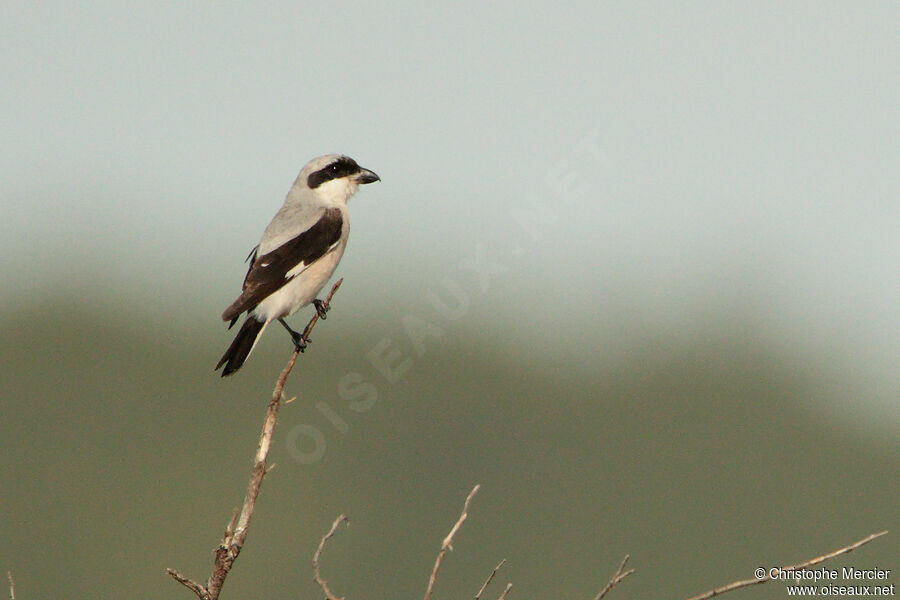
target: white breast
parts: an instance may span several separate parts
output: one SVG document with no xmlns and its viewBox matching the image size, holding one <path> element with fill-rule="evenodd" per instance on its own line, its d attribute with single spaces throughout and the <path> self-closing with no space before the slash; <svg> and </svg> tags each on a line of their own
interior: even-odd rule
<svg viewBox="0 0 900 600">
<path fill-rule="evenodd" d="M 264 300 L 251 312 L 259 320 L 269 321 L 289 316 L 301 308 L 311 303 L 317 296 L 322 288 L 332 276 L 341 259 L 344 252 L 349 234 L 349 220 L 346 207 L 341 207 L 343 222 L 341 238 L 333 250 L 320 258 L 306 268 L 298 275 L 294 277 L 284 286 Z"/>
</svg>

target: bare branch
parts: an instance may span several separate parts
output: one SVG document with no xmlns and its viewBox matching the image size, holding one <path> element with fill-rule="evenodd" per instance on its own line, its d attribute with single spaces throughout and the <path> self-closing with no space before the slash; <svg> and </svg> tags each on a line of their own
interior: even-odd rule
<svg viewBox="0 0 900 600">
<path fill-rule="evenodd" d="M 475 594 L 474 600 L 479 600 L 484 592 L 495 576 L 498 571 L 505 563 L 507 559 L 503 559 L 493 570 L 484 583 L 476 595 Z"/>
<path fill-rule="evenodd" d="M 279 409 L 285 399 L 283 391 L 287 379 L 299 355 L 299 350 L 295 349 L 277 380 L 268 406 L 243 504 L 236 521 L 234 515 L 226 527 L 222 540 L 215 552 L 215 561 L 212 573 L 204 586 L 184 576 L 172 569 L 166 569 L 170 576 L 193 592 L 202 600 L 217 600 L 226 579 L 245 542 L 250 522 L 263 479 L 267 472 L 266 460 L 270 448 Z M 308 323 L 302 335 L 302 340 L 307 341 L 312 330 L 319 319 L 317 310 Z M 326 307 L 344 280 L 339 279 L 333 286 L 324 302 Z"/>
<path fill-rule="evenodd" d="M 313 558 L 313 571 L 314 579 L 322 589 L 327 600 L 343 600 L 343 597 L 337 597 L 329 588 L 326 581 L 321 577 L 320 568 L 320 559 L 326 543 L 329 539 L 335 535 L 337 529 L 343 521 L 349 524 L 349 520 L 342 513 L 334 521 L 328 533 L 322 537 Z"/>
<path fill-rule="evenodd" d="M 602 590 L 597 595 L 594 600 L 602 600 L 606 594 L 620 582 L 635 572 L 635 569 L 630 569 L 625 571 L 630 555 L 626 555 L 623 559 L 617 571 Z"/>
<path fill-rule="evenodd" d="M 850 545 L 835 551 L 798 564 L 785 566 L 780 568 L 782 570 L 794 570 L 807 568 L 818 564 L 841 555 L 849 553 L 881 536 L 885 535 L 889 532 L 885 530 L 871 535 Z M 773 578 L 767 573 L 765 577 L 739 581 L 721 587 L 710 590 L 702 594 L 693 597 L 688 600 L 707 600 L 721 594 L 745 587 L 766 583 Z"/>
<path fill-rule="evenodd" d="M 433 590 L 436 580 L 437 574 L 444 556 L 448 550 L 452 550 L 452 542 L 453 538 L 467 517 L 467 512 L 472 499 L 479 489 L 481 485 L 476 485 L 469 494 L 465 500 L 463 510 L 459 518 L 443 541 L 430 576 L 427 588 L 425 593 L 424 600 L 431 600 Z"/>
</svg>

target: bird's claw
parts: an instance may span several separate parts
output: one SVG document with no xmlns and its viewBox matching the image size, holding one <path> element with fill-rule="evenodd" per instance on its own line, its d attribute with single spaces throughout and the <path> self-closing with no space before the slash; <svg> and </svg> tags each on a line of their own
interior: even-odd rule
<svg viewBox="0 0 900 600">
<path fill-rule="evenodd" d="M 304 339 L 302 334 L 296 332 L 292 332 L 291 337 L 296 351 L 301 353 L 305 352 L 306 347 L 313 341 L 310 339 Z"/>
<path fill-rule="evenodd" d="M 327 318 L 327 312 L 330 308 L 329 304 L 323 301 L 318 299 L 314 299 L 313 303 L 319 317 L 324 320 Z"/>
</svg>

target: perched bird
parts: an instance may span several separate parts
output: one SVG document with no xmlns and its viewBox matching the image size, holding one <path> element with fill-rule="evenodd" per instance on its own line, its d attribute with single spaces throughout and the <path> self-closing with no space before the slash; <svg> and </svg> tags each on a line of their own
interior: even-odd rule
<svg viewBox="0 0 900 600">
<path fill-rule="evenodd" d="M 233 341 L 217 365 L 216 370 L 224 366 L 222 377 L 230 375 L 241 367 L 252 351 L 259 337 L 269 322 L 276 319 L 287 329 L 296 347 L 302 351 L 304 345 L 300 334 L 289 327 L 283 319 L 312 302 L 323 319 L 327 308 L 315 297 L 332 275 L 343 254 L 349 234 L 347 201 L 356 191 L 359 185 L 380 181 L 377 174 L 359 166 L 352 158 L 334 153 L 313 159 L 303 167 L 279 210 L 266 228 L 259 243 L 248 256 L 249 266 L 240 296 L 223 312 L 222 319 L 230 322 L 230 329 L 245 311 L 248 315 Z"/>
</svg>

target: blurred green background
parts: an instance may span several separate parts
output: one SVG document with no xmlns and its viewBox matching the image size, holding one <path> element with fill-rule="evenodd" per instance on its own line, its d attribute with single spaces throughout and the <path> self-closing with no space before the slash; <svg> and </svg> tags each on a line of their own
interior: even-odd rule
<svg viewBox="0 0 900 600">
<path fill-rule="evenodd" d="M 514 596 L 593 598 L 628 552 L 638 572 L 612 594 L 620 598 L 685 597 L 773 566 L 805 560 L 898 524 L 900 487 L 900 318 L 900 210 L 897 205 L 898 57 L 896 5 L 668 4 L 400 5 L 270 3 L 265 6 L 70 4 L 4 4 L 0 24 L 8 49 L 0 57 L 2 123 L 0 351 L 0 570 L 12 570 L 20 598 L 110 596 L 191 597 L 165 574 L 166 566 L 205 580 L 223 527 L 242 499 L 268 396 L 291 348 L 286 335 L 273 328 L 238 375 L 223 381 L 211 369 L 232 338 L 217 316 L 238 292 L 246 257 L 304 161 L 323 152 L 344 151 L 383 177 L 352 200 L 353 236 L 338 273 L 347 279 L 286 387 L 299 400 L 284 407 L 249 539 L 224 590 L 225 597 L 319 596 L 309 565 L 316 543 L 340 512 L 352 518 L 326 551 L 323 571 L 335 591 L 349 599 L 422 595 L 437 550 L 473 485 L 483 484 L 440 575 L 435 597 L 471 597 L 501 558 L 507 559 L 488 597 L 512 580 Z M 900 539 L 893 533 L 830 565 L 899 570 Z M 785 586 L 772 583 L 737 595 L 782 599 Z"/>
</svg>

